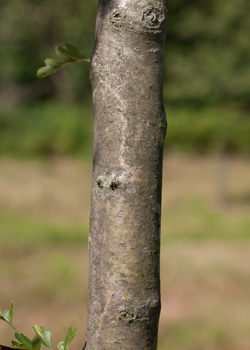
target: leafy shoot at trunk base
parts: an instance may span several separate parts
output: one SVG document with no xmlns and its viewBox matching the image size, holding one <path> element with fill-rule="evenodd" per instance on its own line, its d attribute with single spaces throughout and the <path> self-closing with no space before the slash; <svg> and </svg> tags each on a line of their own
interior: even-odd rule
<svg viewBox="0 0 250 350">
<path fill-rule="evenodd" d="M 15 302 L 11 301 L 11 306 L 9 310 L 5 310 L 3 314 L 0 310 L 0 319 L 8 323 L 12 327 L 15 332 L 14 333 L 15 340 L 11 342 L 11 347 L 0 346 L 0 350 L 14 349 L 33 350 L 40 350 L 42 345 L 43 345 L 51 350 L 53 350 L 51 333 L 48 329 L 44 327 L 40 327 L 36 325 L 32 326 L 35 333 L 34 337 L 31 339 L 18 331 L 12 322 L 14 307 L 14 303 Z M 69 350 L 68 346 L 77 331 L 77 329 L 72 330 L 71 326 L 68 330 L 64 341 L 58 343 L 58 350 Z"/>
</svg>

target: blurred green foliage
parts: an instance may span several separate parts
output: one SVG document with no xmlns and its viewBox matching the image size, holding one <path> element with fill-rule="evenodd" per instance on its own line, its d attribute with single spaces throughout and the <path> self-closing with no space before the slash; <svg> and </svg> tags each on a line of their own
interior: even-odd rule
<svg viewBox="0 0 250 350">
<path fill-rule="evenodd" d="M 89 67 L 83 64 L 76 65 L 71 69 L 66 69 L 63 73 L 59 72 L 55 78 L 49 78 L 45 86 L 44 83 L 37 81 L 36 74 L 36 70 L 42 65 L 44 58 L 51 55 L 54 50 L 54 46 L 66 42 L 72 43 L 78 47 L 83 49 L 85 54 L 90 57 L 93 49 L 94 39 L 96 8 L 96 1 L 64 0 L 56 0 L 52 2 L 48 0 L 44 0 L 37 2 L 30 0 L 2 0 L 0 6 L 0 49 L 1 65 L 5 68 L 1 70 L 0 88 L 3 96 L 5 91 L 9 91 L 12 86 L 12 96 L 8 96 L 10 105 L 21 100 L 15 94 L 21 94 L 24 101 L 28 101 L 43 97 L 48 95 L 70 101 L 79 99 L 90 98 Z"/>
<path fill-rule="evenodd" d="M 248 0 L 233 0 L 229 1 L 213 0 L 206 2 L 199 0 L 178 0 L 170 1 L 168 2 L 169 12 L 169 25 L 166 56 L 166 81 L 165 96 L 168 101 L 174 103 L 214 103 L 230 101 L 236 101 L 249 107 L 249 91 L 250 69 L 249 61 L 250 53 L 249 39 L 250 21 L 248 14 L 250 9 L 250 4 Z"/>
<path fill-rule="evenodd" d="M 167 108 L 168 130 L 165 145 L 167 149 L 179 151 L 187 153 L 195 153 L 206 154 L 218 152 L 238 153 L 247 155 L 250 154 L 250 118 L 247 117 L 247 113 L 244 113 L 235 108 L 224 106 L 212 106 L 202 107 L 193 107 L 185 108 L 184 106 L 177 108 Z"/>
<path fill-rule="evenodd" d="M 13 112 L 5 114 L 0 112 L 0 156 L 7 155 L 18 157 L 49 157 L 65 155 L 83 156 L 90 159 L 92 155 L 92 140 L 93 128 L 92 107 L 86 107 L 79 103 L 69 104 L 53 101 L 49 101 L 38 104 L 22 106 Z M 225 151 L 233 153 L 250 154 L 250 118 L 234 109 L 220 106 L 211 106 L 206 108 L 184 107 L 177 108 L 173 107 L 167 108 L 168 129 L 165 145 L 166 149 L 190 154 L 195 153 L 207 154 L 219 151 Z"/>
<path fill-rule="evenodd" d="M 13 113 L 5 115 L 0 113 L 0 155 L 24 156 L 26 157 L 39 156 L 43 157 L 61 155 L 70 155 L 68 154 L 78 155 L 91 156 L 92 144 L 92 112 L 91 108 L 84 108 L 80 103 L 71 105 L 49 101 L 38 104 L 20 107 Z"/>
<path fill-rule="evenodd" d="M 79 105 L 91 106 L 91 89 L 89 79 L 89 65 L 80 63 L 68 67 L 41 81 L 36 78 L 35 74 L 45 58 L 51 56 L 54 50 L 54 46 L 66 42 L 74 44 L 90 57 L 93 49 L 97 1 L 63 0 L 43 0 L 36 2 L 29 0 L 2 0 L 0 6 L 0 53 L 2 70 L 0 77 L 0 153 L 18 155 L 48 155 L 52 153 L 71 154 L 86 152 L 91 148 L 92 116 L 91 108 Z M 249 40 L 250 20 L 248 15 L 250 4 L 248 0 L 232 0 L 228 2 L 212 0 L 208 2 L 197 0 L 177 0 L 168 2 L 169 15 L 168 36 L 166 50 L 164 89 L 164 97 L 168 110 L 169 130 L 167 144 L 170 148 L 192 152 L 209 152 L 226 148 L 231 151 L 249 153 L 250 149 L 249 133 L 250 127 L 249 113 L 250 49 Z"/>
</svg>

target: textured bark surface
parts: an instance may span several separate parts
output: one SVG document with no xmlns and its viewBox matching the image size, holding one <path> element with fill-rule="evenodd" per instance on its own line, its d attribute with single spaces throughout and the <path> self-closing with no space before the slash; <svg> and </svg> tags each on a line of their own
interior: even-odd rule
<svg viewBox="0 0 250 350">
<path fill-rule="evenodd" d="M 89 242 L 90 256 L 89 291 L 87 337 L 86 350 L 108 350 L 114 349 L 153 350 L 157 349 L 157 337 L 160 308 L 160 282 L 159 269 L 162 163 L 163 144 L 166 130 L 166 121 L 162 98 L 163 61 L 167 19 L 166 0 L 99 0 L 96 33 L 96 42 L 91 64 L 91 78 L 93 90 L 94 112 L 94 158 Z"/>
</svg>

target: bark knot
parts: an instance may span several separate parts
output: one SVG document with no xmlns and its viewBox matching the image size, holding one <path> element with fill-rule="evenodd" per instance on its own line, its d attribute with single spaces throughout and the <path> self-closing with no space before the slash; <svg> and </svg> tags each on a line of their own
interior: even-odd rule
<svg viewBox="0 0 250 350">
<path fill-rule="evenodd" d="M 163 8 L 151 7 L 150 7 L 143 10 L 143 15 L 142 19 L 148 27 L 158 29 L 164 21 L 165 19 L 165 12 Z"/>
<path fill-rule="evenodd" d="M 119 321 L 123 321 L 125 323 L 131 323 L 135 321 L 137 317 L 137 315 L 124 309 L 119 312 L 119 316 L 118 317 Z"/>
<path fill-rule="evenodd" d="M 102 175 L 98 177 L 96 182 L 98 187 L 101 188 L 109 188 L 113 190 L 114 192 L 114 190 L 123 186 L 123 179 L 120 177 L 116 176 L 113 174 L 109 176 L 102 176 Z"/>
<path fill-rule="evenodd" d="M 122 24 L 126 19 L 126 14 L 125 14 L 123 9 L 119 8 L 115 9 L 114 9 L 111 15 L 111 21 L 115 26 L 120 27 Z"/>
</svg>

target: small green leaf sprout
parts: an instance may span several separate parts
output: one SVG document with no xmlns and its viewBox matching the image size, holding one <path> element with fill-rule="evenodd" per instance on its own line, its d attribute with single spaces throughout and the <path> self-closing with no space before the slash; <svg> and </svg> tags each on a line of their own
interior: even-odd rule
<svg viewBox="0 0 250 350">
<path fill-rule="evenodd" d="M 85 62 L 90 62 L 90 59 L 83 54 L 78 48 L 71 44 L 65 42 L 64 46 L 56 46 L 55 49 L 56 54 L 58 57 L 58 59 L 48 58 L 45 59 L 45 66 L 42 67 L 38 69 L 36 74 L 38 78 L 43 78 L 50 75 L 54 73 L 59 69 L 71 63 L 78 62 L 87 61 Z"/>
<path fill-rule="evenodd" d="M 14 303 L 15 302 L 11 301 L 11 305 L 10 310 L 5 310 L 3 314 L 2 313 L 0 310 L 0 319 L 6 322 L 13 328 L 16 333 L 17 331 L 17 330 L 12 323 L 13 314 L 14 308 Z"/>
<path fill-rule="evenodd" d="M 12 322 L 14 306 L 14 302 L 12 300 L 10 310 L 5 310 L 3 314 L 0 310 L 0 319 L 8 323 L 15 331 L 14 335 L 16 340 L 11 342 L 11 348 L 15 349 L 32 350 L 40 350 L 42 345 L 43 345 L 51 350 L 53 350 L 51 333 L 48 329 L 44 327 L 40 327 L 36 325 L 32 327 L 36 335 L 31 339 L 30 339 L 22 333 L 18 332 L 18 331 L 15 327 Z M 77 331 L 77 329 L 72 330 L 71 326 L 67 332 L 66 337 L 64 341 L 59 343 L 58 346 L 58 350 L 69 350 L 68 346 Z"/>
</svg>

